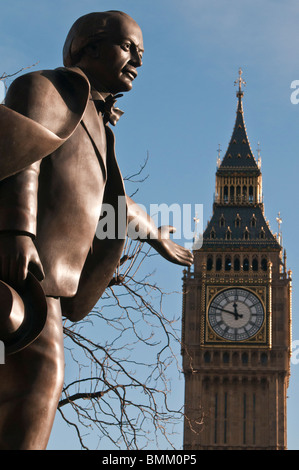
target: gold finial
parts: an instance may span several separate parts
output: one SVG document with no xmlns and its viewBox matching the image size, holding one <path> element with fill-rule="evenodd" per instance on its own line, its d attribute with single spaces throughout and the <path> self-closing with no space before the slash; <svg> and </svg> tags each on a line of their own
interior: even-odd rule
<svg viewBox="0 0 299 470">
<path fill-rule="evenodd" d="M 243 72 L 241 68 L 239 68 L 239 77 L 234 83 L 236 86 L 237 84 L 239 85 L 239 89 L 237 93 L 237 96 L 243 96 L 242 83 L 245 87 L 246 86 L 246 82 L 243 80 L 242 75 Z"/>
<path fill-rule="evenodd" d="M 258 157 L 260 157 L 260 151 L 261 151 L 260 147 L 260 143 L 259 140 L 257 144 L 258 146 L 257 151 L 258 153 Z"/>
<path fill-rule="evenodd" d="M 196 237 L 197 230 L 197 226 L 200 221 L 199 217 L 198 219 L 198 215 L 196 212 L 195 217 L 193 217 L 193 221 L 195 222 L 195 235 Z"/>
<path fill-rule="evenodd" d="M 217 165 L 218 169 L 221 163 L 221 159 L 220 156 L 221 150 L 222 152 L 220 144 L 218 144 L 218 148 L 217 150 L 218 154 L 217 161 Z"/>
<path fill-rule="evenodd" d="M 259 141 L 257 145 L 258 145 L 257 151 L 258 155 L 258 168 L 261 168 L 261 153 L 260 155 L 261 150 L 260 146 L 260 142 Z"/>
<path fill-rule="evenodd" d="M 200 220 L 197 213 L 196 213 L 194 218 L 193 216 L 193 220 L 195 224 L 193 240 L 193 248 L 194 250 L 199 248 L 201 247 L 200 242 L 200 237 L 198 232 L 198 228 L 197 228 L 200 221 Z"/>
<path fill-rule="evenodd" d="M 278 224 L 279 232 L 280 230 L 280 226 L 282 222 L 282 219 L 280 213 L 279 211 L 278 216 L 276 219 L 276 220 Z"/>
<path fill-rule="evenodd" d="M 276 220 L 278 224 L 278 241 L 280 245 L 282 241 L 281 227 L 282 221 L 282 219 L 279 211 L 278 216 L 277 218 L 276 216 Z"/>
</svg>

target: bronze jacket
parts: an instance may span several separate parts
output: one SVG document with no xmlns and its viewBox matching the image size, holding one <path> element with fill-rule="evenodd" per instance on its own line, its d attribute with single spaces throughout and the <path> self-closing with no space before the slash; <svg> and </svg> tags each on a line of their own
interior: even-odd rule
<svg viewBox="0 0 299 470">
<path fill-rule="evenodd" d="M 5 123 L 6 131 L 0 134 L 0 180 L 0 231 L 17 231 L 30 234 L 34 239 L 45 273 L 42 285 L 46 295 L 60 297 L 64 316 L 74 321 L 81 319 L 91 311 L 109 283 L 112 277 L 122 252 L 126 230 L 125 226 L 120 228 L 116 239 L 99 240 L 96 236 L 96 230 L 101 214 L 102 202 L 111 204 L 117 211 L 118 197 L 125 195 L 123 182 L 115 157 L 114 136 L 110 128 L 103 123 L 102 116 L 98 114 L 91 98 L 89 81 L 80 69 L 61 68 L 54 70 L 29 73 L 15 80 L 8 90 L 4 106 L 0 108 L 0 120 Z"/>
</svg>

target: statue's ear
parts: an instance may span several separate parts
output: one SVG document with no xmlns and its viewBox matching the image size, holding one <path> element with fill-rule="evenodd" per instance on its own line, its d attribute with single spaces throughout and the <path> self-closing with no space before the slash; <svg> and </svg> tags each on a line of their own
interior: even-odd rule
<svg viewBox="0 0 299 470">
<path fill-rule="evenodd" d="M 101 43 L 98 41 L 87 45 L 84 49 L 81 55 L 86 55 L 94 59 L 99 59 L 101 56 Z"/>
</svg>

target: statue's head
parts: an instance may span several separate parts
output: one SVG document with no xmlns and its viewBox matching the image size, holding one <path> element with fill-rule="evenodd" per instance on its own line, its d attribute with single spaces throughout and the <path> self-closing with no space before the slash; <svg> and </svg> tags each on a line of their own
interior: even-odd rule
<svg viewBox="0 0 299 470">
<path fill-rule="evenodd" d="M 143 39 L 141 30 L 137 23 L 128 15 L 122 12 L 116 11 L 106 11 L 108 12 L 90 13 L 80 18 L 74 23 L 67 36 L 63 50 L 63 59 L 65 67 L 70 67 L 77 66 L 83 69 L 89 78 L 95 83 L 100 83 L 109 93 L 116 93 L 131 90 L 133 81 L 137 76 L 137 68 L 142 65 L 143 45 Z"/>
</svg>

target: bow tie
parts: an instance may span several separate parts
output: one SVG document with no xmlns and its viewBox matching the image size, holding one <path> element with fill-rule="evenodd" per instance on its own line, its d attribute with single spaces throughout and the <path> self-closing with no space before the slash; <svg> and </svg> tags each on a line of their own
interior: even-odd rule
<svg viewBox="0 0 299 470">
<path fill-rule="evenodd" d="M 114 126 L 115 126 L 120 117 L 124 114 L 124 112 L 118 108 L 115 108 L 114 105 L 118 98 L 124 96 L 121 94 L 117 94 L 119 95 L 110 95 L 104 100 L 99 100 L 97 99 L 93 100 L 97 110 L 100 113 L 102 113 L 105 124 L 109 122 Z"/>
</svg>

